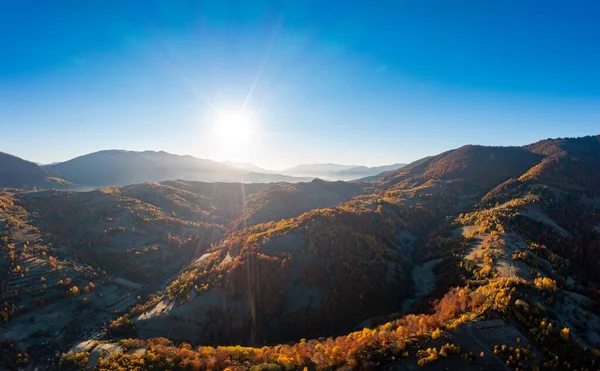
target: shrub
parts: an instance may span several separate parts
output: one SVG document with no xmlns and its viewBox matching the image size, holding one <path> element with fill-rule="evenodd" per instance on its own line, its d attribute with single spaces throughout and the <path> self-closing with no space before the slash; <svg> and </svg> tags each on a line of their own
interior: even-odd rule
<svg viewBox="0 0 600 371">
<path fill-rule="evenodd" d="M 86 352 L 81 352 L 77 353 L 64 353 L 61 357 L 60 363 L 61 369 L 84 370 L 86 365 L 88 362 L 90 353 Z"/>
<path fill-rule="evenodd" d="M 561 330 L 561 338 L 564 340 L 569 340 L 570 336 L 570 329 L 567 327 L 566 327 Z"/>
<path fill-rule="evenodd" d="M 250 371 L 282 371 L 281 367 L 277 364 L 273 363 L 262 363 L 264 364 L 256 365 L 250 368 Z"/>
<path fill-rule="evenodd" d="M 440 348 L 439 354 L 440 356 L 447 357 L 448 355 L 455 354 L 459 354 L 460 352 L 460 347 L 456 345 L 448 343 L 444 345 Z"/>
<path fill-rule="evenodd" d="M 534 286 L 538 289 L 542 291 L 548 291 L 552 292 L 556 291 L 557 287 L 557 284 L 555 280 L 545 277 L 541 277 L 543 278 L 536 278 L 534 281 Z"/>
</svg>

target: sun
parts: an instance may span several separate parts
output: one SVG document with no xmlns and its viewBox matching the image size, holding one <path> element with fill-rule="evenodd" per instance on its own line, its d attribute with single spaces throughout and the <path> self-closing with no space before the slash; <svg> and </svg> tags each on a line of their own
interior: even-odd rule
<svg viewBox="0 0 600 371">
<path fill-rule="evenodd" d="M 213 123 L 214 129 L 215 144 L 219 146 L 221 154 L 226 157 L 236 157 L 250 146 L 252 140 L 254 121 L 252 115 L 246 112 L 226 111 L 222 111 L 217 113 Z"/>
</svg>

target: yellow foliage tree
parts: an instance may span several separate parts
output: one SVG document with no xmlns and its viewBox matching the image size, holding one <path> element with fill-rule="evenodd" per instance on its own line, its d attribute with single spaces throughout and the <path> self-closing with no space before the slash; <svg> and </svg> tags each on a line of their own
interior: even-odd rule
<svg viewBox="0 0 600 371">
<path fill-rule="evenodd" d="M 569 340 L 570 336 L 570 329 L 567 327 L 566 327 L 561 330 L 561 338 L 565 340 Z"/>
</svg>

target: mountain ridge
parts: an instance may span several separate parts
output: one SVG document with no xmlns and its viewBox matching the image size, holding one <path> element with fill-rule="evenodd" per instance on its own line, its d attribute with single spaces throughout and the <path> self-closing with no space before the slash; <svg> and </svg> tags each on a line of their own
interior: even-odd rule
<svg viewBox="0 0 600 371">
<path fill-rule="evenodd" d="M 71 188 L 73 185 L 66 181 L 61 179 L 59 175 L 51 171 L 46 170 L 33 162 L 28 161 L 13 155 L 2 152 L 0 152 L 0 187 L 15 188 Z"/>
<path fill-rule="evenodd" d="M 0 206 L 11 248 L 5 250 L 8 288 L 3 294 L 9 306 L 0 312 L 10 321 L 2 325 L 19 346 L 34 346 L 18 337 L 33 329 L 28 316 L 36 312 L 36 323 L 47 323 L 63 306 L 85 298 L 104 315 L 96 321 L 88 318 L 83 336 L 58 335 L 64 343 L 61 367 L 95 367 L 99 370 L 143 364 L 142 368 L 175 369 L 191 363 L 198 369 L 329 369 L 336 366 L 354 369 L 457 368 L 475 370 L 500 364 L 515 369 L 593 367 L 600 359 L 594 350 L 600 346 L 600 312 L 595 304 L 600 277 L 600 136 L 545 140 L 520 147 L 463 146 L 359 182 L 328 182 L 320 179 L 298 184 L 243 184 L 178 181 L 153 182 L 81 193 L 62 191 L 33 192 L 10 190 L 0 194 Z M 137 301 L 123 300 L 117 315 L 106 315 L 104 298 L 112 291 L 124 299 L 135 293 Z M 32 299 L 62 293 L 47 309 Z M 53 321 L 51 334 L 64 328 L 60 321 Z M 40 290 L 39 274 L 46 278 L 47 291 Z M 74 267 L 104 269 L 104 275 Z M 96 287 L 91 290 L 86 278 L 92 276 Z"/>
<path fill-rule="evenodd" d="M 382 172 L 396 170 L 406 165 L 402 163 L 397 163 L 389 165 L 375 166 L 370 167 L 358 165 L 343 165 L 332 163 L 326 163 L 322 164 L 303 164 L 281 171 L 288 174 L 308 175 L 316 177 L 322 177 L 329 180 L 342 180 L 346 181 L 353 180 L 370 176 L 374 176 Z"/>
<path fill-rule="evenodd" d="M 179 179 L 196 181 L 237 182 L 251 183 L 296 182 L 309 181 L 316 177 L 321 176 L 331 180 L 350 180 L 404 165 L 398 164 L 375 167 L 329 164 L 316 164 L 320 167 L 338 169 L 334 172 L 309 170 L 315 165 L 299 165 L 299 169 L 305 168 L 308 172 L 305 176 L 301 172 L 278 172 L 267 170 L 250 163 L 220 162 L 208 159 L 202 159 L 187 155 L 177 155 L 162 151 L 135 151 L 116 149 L 111 149 L 85 154 L 66 161 L 42 165 L 34 164 L 40 174 L 47 172 L 52 181 L 38 180 L 36 187 L 41 188 L 56 187 L 88 190 L 101 187 L 114 186 L 121 186 L 138 183 Z M 19 183 L 17 188 L 31 188 L 27 183 Z"/>
</svg>

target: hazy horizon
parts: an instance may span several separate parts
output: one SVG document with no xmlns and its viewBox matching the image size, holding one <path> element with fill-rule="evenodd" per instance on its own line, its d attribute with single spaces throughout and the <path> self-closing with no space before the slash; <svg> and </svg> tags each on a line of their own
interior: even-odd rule
<svg viewBox="0 0 600 371">
<path fill-rule="evenodd" d="M 41 166 L 50 165 L 65 162 L 70 160 L 97 152 L 108 151 L 142 152 L 152 151 L 153 152 L 164 152 L 171 155 L 184 156 L 191 156 L 200 159 L 213 161 L 221 163 L 244 164 L 253 165 L 271 171 L 284 171 L 298 166 L 307 165 L 337 165 L 349 167 L 360 167 L 358 166 L 375 167 L 386 166 L 398 164 L 405 164 L 409 162 L 399 162 L 375 164 L 349 163 L 337 163 L 326 161 L 315 163 L 295 163 L 285 167 L 275 168 L 266 167 L 255 163 L 242 161 L 219 160 L 208 158 L 203 158 L 187 153 L 175 153 L 157 149 L 135 150 L 120 148 L 112 148 L 108 149 L 99 149 L 101 150 L 81 154 L 61 160 L 49 162 L 43 162 L 30 159 L 25 157 L 16 156 L 28 161 L 33 162 Z M 11 155 L 16 155 L 12 153 L 5 152 Z"/>
<path fill-rule="evenodd" d="M 200 2 L 90 2 L 32 3 L 24 2 L 0 2 L 0 117 L 4 151 L 34 162 L 53 163 L 104 149 L 154 150 L 220 161 L 248 162 L 274 171 L 301 164 L 332 163 L 374 166 L 409 162 L 468 144 L 495 145 L 524 145 L 544 138 L 573 137 L 596 134 L 600 112 L 600 53 L 596 38 L 600 6 L 567 7 L 554 3 L 544 5 L 542 17 L 536 3 L 494 4 L 466 1 L 451 4 L 436 2 L 380 2 L 341 7 L 332 2 L 256 2 L 250 3 Z"/>
<path fill-rule="evenodd" d="M 479 145 L 486 146 L 485 144 L 477 143 L 465 143 L 456 147 L 443 149 L 439 152 L 427 154 L 421 157 L 415 158 L 411 158 L 405 161 L 395 161 L 383 163 L 348 163 L 328 161 L 326 159 L 316 162 L 305 162 L 291 163 L 285 166 L 278 166 L 274 167 L 264 166 L 258 163 L 249 161 L 221 160 L 208 157 L 200 157 L 196 155 L 188 153 L 181 153 L 166 151 L 162 149 L 137 149 L 115 148 L 104 148 L 74 155 L 74 156 L 53 161 L 38 161 L 25 156 L 20 156 L 15 153 L 11 152 L 0 151 L 16 156 L 28 161 L 33 162 L 42 166 L 69 161 L 75 158 L 98 152 L 107 151 L 146 152 L 144 151 L 161 152 L 165 152 L 172 155 L 183 156 L 191 156 L 200 159 L 224 163 L 228 162 L 240 164 L 248 164 L 257 166 L 266 170 L 275 171 L 281 171 L 304 165 L 331 165 L 354 166 L 378 167 L 399 164 L 409 164 L 422 158 L 432 156 L 467 145 Z M 490 145 L 491 146 L 500 146 L 511 147 L 527 145 L 546 139 L 556 139 L 561 137 L 550 137 L 538 138 L 532 141 L 518 144 Z M 600 131 L 596 131 L 578 136 L 562 136 L 565 138 L 574 138 L 579 137 L 600 135 Z"/>
</svg>

